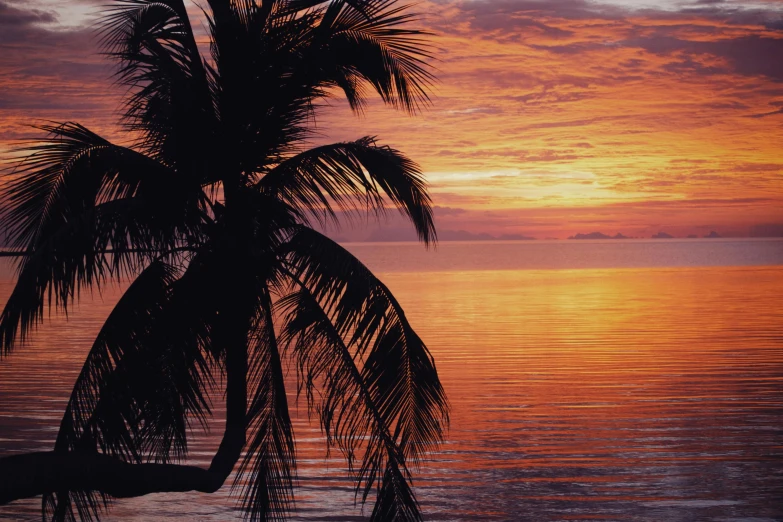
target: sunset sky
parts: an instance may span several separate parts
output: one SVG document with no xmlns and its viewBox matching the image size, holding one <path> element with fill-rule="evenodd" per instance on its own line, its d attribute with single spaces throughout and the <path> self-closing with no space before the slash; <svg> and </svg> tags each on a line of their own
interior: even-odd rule
<svg viewBox="0 0 783 522">
<path fill-rule="evenodd" d="M 717 231 L 724 235 L 783 235 L 783 0 L 671 0 L 652 2 L 637 0 L 449 0 L 420 2 L 424 26 L 433 32 L 438 82 L 433 89 L 432 105 L 414 118 L 383 107 L 375 100 L 359 119 L 337 98 L 318 118 L 320 141 L 349 140 L 369 134 L 403 151 L 420 163 L 431 185 L 439 230 L 562 238 L 575 233 L 597 231 L 647 237 L 661 230 L 679 236 Z M 111 66 L 98 53 L 93 21 L 104 1 L 0 0 L 0 153 L 7 153 L 16 139 L 33 136 L 28 125 L 45 120 L 76 120 L 120 143 L 129 141 L 116 124 L 122 91 L 110 85 Z M 385 225 L 383 237 L 405 239 L 410 232 L 395 218 Z M 361 239 L 372 233 L 372 227 L 338 232 L 349 239 Z"/>
</svg>

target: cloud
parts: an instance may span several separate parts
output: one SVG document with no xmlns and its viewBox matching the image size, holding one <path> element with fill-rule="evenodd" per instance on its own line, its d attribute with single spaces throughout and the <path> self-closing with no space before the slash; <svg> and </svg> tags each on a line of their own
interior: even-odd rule
<svg viewBox="0 0 783 522">
<path fill-rule="evenodd" d="M 462 208 L 446 207 L 436 205 L 433 209 L 436 217 L 443 216 L 456 216 L 464 214 L 466 210 Z"/>
<path fill-rule="evenodd" d="M 627 10 L 619 6 L 582 0 L 469 0 L 460 3 L 460 9 L 469 16 L 472 28 L 488 30 L 513 30 L 531 25 L 527 22 L 531 17 L 542 18 L 553 18 L 582 21 L 594 19 L 598 17 L 605 19 L 620 19 L 627 15 Z"/>
<path fill-rule="evenodd" d="M 783 108 L 775 110 L 758 114 L 754 114 L 748 115 L 748 117 L 753 118 L 762 118 L 775 115 L 783 114 Z"/>
<path fill-rule="evenodd" d="M 686 68 L 693 72 L 704 74 L 721 74 L 729 71 L 748 76 L 766 76 L 777 81 L 783 81 L 783 61 L 774 57 L 783 56 L 783 35 L 779 38 L 770 38 L 752 35 L 736 38 L 730 38 L 713 41 L 691 41 L 669 36 L 644 37 L 625 40 L 622 44 L 631 47 L 636 47 L 655 54 L 664 55 L 672 55 L 678 53 L 687 57 L 672 70 L 676 71 Z M 706 54 L 727 60 L 727 67 L 705 67 L 694 57 Z"/>
<path fill-rule="evenodd" d="M 656 54 L 682 53 L 688 55 L 708 54 L 724 59 L 732 71 L 749 76 L 764 75 L 779 81 L 783 80 L 783 64 L 772 57 L 783 55 L 783 5 L 774 2 L 750 8 L 734 2 L 716 2 L 698 3 L 679 9 L 633 9 L 621 3 L 591 2 L 584 0 L 502 0 L 494 1 L 471 0 L 458 3 L 450 19 L 468 20 L 468 24 L 444 23 L 435 25 L 447 34 L 488 38 L 507 43 L 513 41 L 554 54 L 575 56 L 612 47 L 641 49 Z M 700 61 L 691 58 L 669 63 L 669 69 L 673 72 L 686 68 L 706 74 L 726 72 L 722 67 L 700 67 Z M 632 67 L 645 63 L 635 57 L 621 65 Z M 750 25 L 759 29 L 747 31 Z"/>
<path fill-rule="evenodd" d="M 433 107 L 415 118 L 393 111 L 374 99 L 362 119 L 356 119 L 337 97 L 318 119 L 320 139 L 332 142 L 373 134 L 412 157 L 430 175 L 436 218 L 443 229 L 496 235 L 516 233 L 546 237 L 604 224 L 614 232 L 641 230 L 649 223 L 735 225 L 739 228 L 782 221 L 779 201 L 769 195 L 779 193 L 783 164 L 779 151 L 783 105 L 782 2 L 663 0 L 649 3 L 614 0 L 427 0 L 418 6 L 428 27 L 436 33 L 438 82 L 433 93 Z M 31 135 L 27 124 L 43 120 L 77 120 L 112 139 L 124 139 L 115 122 L 122 93 L 110 87 L 111 64 L 98 54 L 94 32 L 83 23 L 101 0 L 82 1 L 75 12 L 72 4 L 47 0 L 0 2 L 0 151 L 9 148 L 12 139 Z M 390 226 L 406 227 L 394 213 Z"/>
<path fill-rule="evenodd" d="M 109 122 L 115 118 L 115 107 L 120 94 L 110 88 L 111 66 L 98 54 L 93 30 L 88 28 L 64 29 L 59 26 L 59 16 L 52 11 L 26 8 L 0 1 L 0 43 L 4 51 L 0 54 L 0 141 L 6 141 L 31 136 L 30 124 L 51 120 L 78 119 L 99 129 L 110 129 Z M 0 142 L 0 149 L 10 147 Z"/>
<path fill-rule="evenodd" d="M 7 45 L 27 41 L 29 37 L 30 28 L 42 24 L 50 24 L 57 21 L 57 17 L 53 12 L 36 9 L 28 9 L 30 10 L 19 9 L 5 2 L 0 2 L 0 44 Z"/>
</svg>

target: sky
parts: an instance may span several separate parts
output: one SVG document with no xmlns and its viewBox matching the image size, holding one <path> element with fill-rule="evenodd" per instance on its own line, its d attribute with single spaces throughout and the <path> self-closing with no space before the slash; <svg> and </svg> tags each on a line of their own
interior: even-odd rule
<svg viewBox="0 0 783 522">
<path fill-rule="evenodd" d="M 436 76 L 431 105 L 414 117 L 391 110 L 375 99 L 359 118 L 337 97 L 318 115 L 318 142 L 340 141 L 371 135 L 409 155 L 421 165 L 429 183 L 441 238 L 469 238 L 473 234 L 550 238 L 597 231 L 645 238 L 662 230 L 675 236 L 704 235 L 713 230 L 724 236 L 783 236 L 783 0 L 663 0 L 424 0 L 414 8 L 423 15 L 420 25 L 431 31 Z M 11 149 L 15 141 L 36 135 L 29 125 L 47 120 L 76 120 L 120 143 L 127 139 L 116 124 L 123 92 L 110 83 L 111 66 L 99 55 L 93 22 L 103 1 L 0 0 L 0 155 Z M 413 239 L 413 233 L 401 218 L 392 215 L 383 223 L 343 229 L 335 233 L 347 239 Z"/>
</svg>

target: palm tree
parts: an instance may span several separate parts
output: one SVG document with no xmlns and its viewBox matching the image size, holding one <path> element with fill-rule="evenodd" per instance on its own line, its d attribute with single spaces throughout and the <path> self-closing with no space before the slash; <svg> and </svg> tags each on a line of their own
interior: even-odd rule
<svg viewBox="0 0 783 522">
<path fill-rule="evenodd" d="M 53 450 L 0 458 L 0 502 L 44 494 L 44 516 L 56 520 L 95 519 L 113 498 L 171 491 L 217 491 L 239 462 L 235 483 L 242 488 L 242 507 L 250 520 L 281 520 L 292 510 L 296 460 L 283 368 L 288 363 L 329 441 L 346 455 L 360 500 L 373 499 L 372 521 L 421 520 L 410 473 L 442 438 L 448 419 L 446 400 L 431 356 L 387 287 L 350 253 L 311 227 L 345 214 L 381 214 L 391 205 L 409 217 L 425 245 L 435 240 L 431 203 L 418 166 L 398 151 L 368 138 L 305 149 L 319 101 L 342 92 L 354 111 L 361 112 L 372 89 L 387 103 L 413 113 L 425 102 L 432 77 L 425 62 L 430 57 L 421 32 L 407 27 L 416 17 L 391 0 L 208 0 L 206 10 L 210 55 L 203 57 L 182 0 L 118 0 L 108 13 L 101 32 L 107 53 L 119 63 L 118 80 L 129 88 L 122 121 L 135 141 L 130 147 L 115 145 L 75 122 L 42 126 L 48 137 L 27 147 L 28 154 L 7 179 L 1 196 L 6 208 L 0 223 L 19 259 L 17 283 L 0 317 L 0 353 L 7 356 L 42 321 L 45 306 L 67 309 L 85 288 L 99 288 L 121 279 L 132 279 L 97 336 L 70 397 Z M 216 382 L 225 383 L 226 420 L 222 441 L 208 469 L 181 464 L 187 454 L 189 425 L 210 418 L 210 391 Z"/>
</svg>

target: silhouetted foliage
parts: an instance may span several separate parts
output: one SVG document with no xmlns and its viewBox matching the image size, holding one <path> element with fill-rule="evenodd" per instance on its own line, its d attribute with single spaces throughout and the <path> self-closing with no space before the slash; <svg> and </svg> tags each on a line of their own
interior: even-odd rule
<svg viewBox="0 0 783 522">
<path fill-rule="evenodd" d="M 182 0 L 116 0 L 100 27 L 106 53 L 118 63 L 117 81 L 129 88 L 122 123 L 135 141 L 129 148 L 115 145 L 75 122 L 42 126 L 48 137 L 27 147 L 28 157 L 7 176 L 0 196 L 5 203 L 0 225 L 20 258 L 17 283 L 0 317 L 0 353 L 7 356 L 43 320 L 45 307 L 68 309 L 82 290 L 133 279 L 99 333 L 73 389 L 52 454 L 31 454 L 30 462 L 58 472 L 59 481 L 40 483 L 19 471 L 18 497 L 10 480 L 4 502 L 38 491 L 44 493 L 45 516 L 54 520 L 97 519 L 112 496 L 133 496 L 154 491 L 217 490 L 240 461 L 235 484 L 242 488 L 242 506 L 250 520 L 282 520 L 293 508 L 296 469 L 295 446 L 284 382 L 286 361 L 292 361 L 298 386 L 327 437 L 346 456 L 361 500 L 374 499 L 372 521 L 421 520 L 410 473 L 441 438 L 448 419 L 446 400 L 431 357 L 387 287 L 346 250 L 312 228 L 313 221 L 336 221 L 338 212 L 382 214 L 390 204 L 409 217 L 425 245 L 435 240 L 431 203 L 418 166 L 399 152 L 369 137 L 305 150 L 319 101 L 342 91 L 354 112 L 364 109 L 369 91 L 376 91 L 386 103 L 413 113 L 427 101 L 429 51 L 420 31 L 407 27 L 415 18 L 406 5 L 377 0 L 208 0 L 205 7 L 211 55 L 203 57 Z M 189 425 L 210 421 L 209 392 L 219 375 L 226 386 L 227 418 L 223 440 L 208 471 L 176 466 L 187 454 Z M 80 457 L 113 478 L 112 465 L 128 471 L 115 483 L 77 467 Z M 14 456 L 13 469 L 21 470 L 25 459 Z"/>
</svg>

